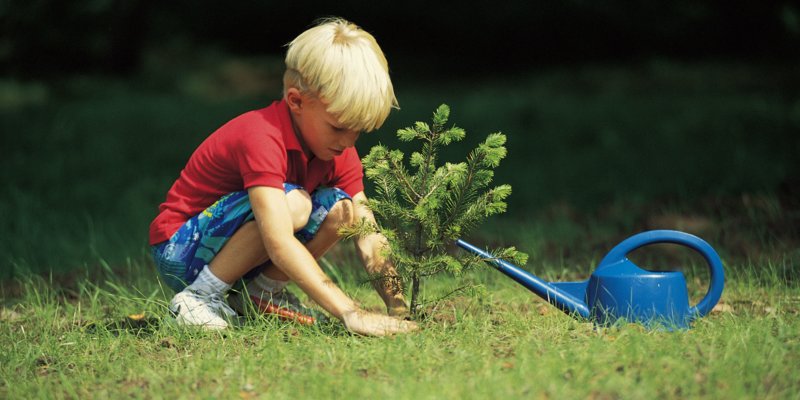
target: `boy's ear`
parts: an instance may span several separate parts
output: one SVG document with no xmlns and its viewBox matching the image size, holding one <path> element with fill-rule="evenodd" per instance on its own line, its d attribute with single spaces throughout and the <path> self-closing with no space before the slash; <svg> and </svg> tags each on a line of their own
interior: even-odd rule
<svg viewBox="0 0 800 400">
<path fill-rule="evenodd" d="M 297 88 L 291 87 L 286 90 L 285 98 L 288 106 L 292 112 L 299 112 L 302 108 L 305 102 L 305 98 L 301 92 Z"/>
</svg>

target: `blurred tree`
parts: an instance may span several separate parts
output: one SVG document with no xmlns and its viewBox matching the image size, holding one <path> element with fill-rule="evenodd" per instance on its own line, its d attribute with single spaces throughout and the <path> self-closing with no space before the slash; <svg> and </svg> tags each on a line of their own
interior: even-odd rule
<svg viewBox="0 0 800 400">
<path fill-rule="evenodd" d="M 12 1 L 3 2 L 0 14 L 2 20 L 3 32 L 0 44 L 0 58 L 3 72 L 21 76 L 52 76 L 89 71 L 120 73 L 130 72 L 138 66 L 138 60 L 145 42 L 147 23 L 147 10 L 151 3 L 147 0 L 89 0 L 70 2 L 52 0 Z"/>
<path fill-rule="evenodd" d="M 568 0 L 553 2 L 533 2 L 518 0 L 487 4 L 452 3 L 411 0 L 400 2 L 363 2 L 354 0 L 290 2 L 186 0 L 156 3 L 150 0 L 87 0 L 67 2 L 54 0 L 10 0 L 0 3 L 1 36 L 0 41 L 0 64 L 2 72 L 18 75 L 48 76 L 87 71 L 123 73 L 135 70 L 144 49 L 178 36 L 191 45 L 213 46 L 241 54 L 280 53 L 283 45 L 319 17 L 334 15 L 350 19 L 373 33 L 393 60 L 407 60 L 411 66 L 443 65 L 449 72 L 494 70 L 552 63 L 614 60 L 658 56 L 686 58 L 710 57 L 778 59 L 787 58 L 797 59 L 800 46 L 798 8 L 788 1 L 766 2 L 706 0 L 702 1 L 678 0 L 671 2 L 606 0 L 602 1 Z M 427 57 L 426 62 L 418 62 L 420 57 Z"/>
</svg>

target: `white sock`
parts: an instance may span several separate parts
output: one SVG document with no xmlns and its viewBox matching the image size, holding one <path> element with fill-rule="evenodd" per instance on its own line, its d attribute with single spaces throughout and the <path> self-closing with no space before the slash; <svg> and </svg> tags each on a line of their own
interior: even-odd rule
<svg viewBox="0 0 800 400">
<path fill-rule="evenodd" d="M 278 292 L 285 288 L 289 281 L 284 281 L 272 279 L 262 274 L 259 274 L 248 283 L 246 287 L 249 294 L 254 295 L 269 294 L 273 294 Z"/>
<path fill-rule="evenodd" d="M 222 294 L 228 291 L 232 286 L 221 280 L 210 271 L 208 265 L 205 265 L 193 283 L 186 288 L 206 294 L 213 294 L 215 293 Z"/>
</svg>

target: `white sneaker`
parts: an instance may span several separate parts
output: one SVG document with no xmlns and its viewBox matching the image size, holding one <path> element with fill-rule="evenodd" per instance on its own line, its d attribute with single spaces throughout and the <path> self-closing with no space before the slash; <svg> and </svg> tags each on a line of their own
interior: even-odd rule
<svg viewBox="0 0 800 400">
<path fill-rule="evenodd" d="M 236 316 L 236 312 L 229 307 L 220 294 L 206 294 L 193 290 L 185 289 L 175 295 L 171 301 L 169 309 L 175 318 L 177 323 L 182 325 L 201 326 L 207 329 L 226 329 L 229 325 L 228 320 Z"/>
</svg>

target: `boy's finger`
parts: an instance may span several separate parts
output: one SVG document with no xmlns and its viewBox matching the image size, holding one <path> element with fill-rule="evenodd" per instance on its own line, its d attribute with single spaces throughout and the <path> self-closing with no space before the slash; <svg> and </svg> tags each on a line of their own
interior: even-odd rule
<svg viewBox="0 0 800 400">
<path fill-rule="evenodd" d="M 410 321 L 401 320 L 400 323 L 400 327 L 403 331 L 404 333 L 411 332 L 415 331 L 419 329 L 419 325 L 414 322 Z"/>
</svg>

